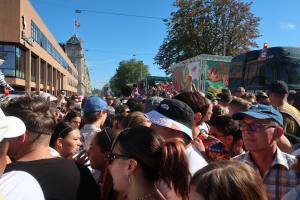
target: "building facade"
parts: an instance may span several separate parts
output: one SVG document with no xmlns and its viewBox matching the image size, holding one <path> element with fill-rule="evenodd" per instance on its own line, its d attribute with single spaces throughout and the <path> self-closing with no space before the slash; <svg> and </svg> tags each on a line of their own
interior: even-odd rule
<svg viewBox="0 0 300 200">
<path fill-rule="evenodd" d="M 27 93 L 43 91 L 48 92 L 54 95 L 58 95 L 60 90 L 65 90 L 67 95 L 77 94 L 78 77 L 78 73 L 77 69 L 66 54 L 37 13 L 28 0 L 1 0 L 0 13 L 0 55 L 4 58 L 5 62 L 0 67 L 6 77 L 6 81 L 17 91 L 24 91 Z"/>
<path fill-rule="evenodd" d="M 75 34 L 71 36 L 71 37 L 66 43 L 64 46 L 65 51 L 68 56 L 72 62 L 76 67 L 78 72 L 78 82 L 77 91 L 78 95 L 89 96 L 91 95 L 92 91 L 89 72 L 85 56 L 82 42 L 79 37 L 78 38 Z"/>
</svg>

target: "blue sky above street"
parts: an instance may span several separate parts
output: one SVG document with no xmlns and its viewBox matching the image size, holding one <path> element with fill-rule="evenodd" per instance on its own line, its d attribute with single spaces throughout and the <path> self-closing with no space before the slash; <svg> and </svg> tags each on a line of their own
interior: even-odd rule
<svg viewBox="0 0 300 200">
<path fill-rule="evenodd" d="M 114 75 L 120 61 L 133 58 L 144 61 L 149 67 L 151 75 L 165 76 L 164 72 L 158 69 L 158 66 L 154 64 L 154 58 L 166 35 L 166 27 L 160 18 L 169 18 L 171 12 L 175 9 L 172 5 L 174 1 L 166 0 L 29 0 L 58 42 L 66 42 L 74 32 L 73 27 L 75 18 L 80 21 L 80 28 L 76 28 L 76 33 L 83 41 L 93 87 L 100 88 Z M 269 47 L 278 46 L 300 46 L 300 15 L 298 10 L 300 6 L 300 0 L 277 1 L 267 0 L 255 0 L 251 6 L 251 10 L 256 16 L 261 18 L 259 29 L 261 37 L 256 40 L 261 49 L 264 42 L 268 42 Z M 145 16 L 145 18 L 104 14 L 104 12 L 119 13 L 123 13 L 128 15 Z M 75 9 L 88 10 L 81 13 L 75 13 Z"/>
</svg>

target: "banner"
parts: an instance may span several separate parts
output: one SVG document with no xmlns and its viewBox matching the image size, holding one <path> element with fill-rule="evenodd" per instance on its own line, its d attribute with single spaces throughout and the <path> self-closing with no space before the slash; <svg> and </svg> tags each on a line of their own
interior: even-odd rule
<svg viewBox="0 0 300 200">
<path fill-rule="evenodd" d="M 199 88 L 200 90 L 200 76 L 201 78 L 200 73 L 200 62 L 198 61 L 199 62 L 194 62 L 188 63 L 189 74 L 192 78 L 192 82 L 198 90 Z"/>
<path fill-rule="evenodd" d="M 207 76 L 206 83 L 206 91 L 212 93 L 216 94 L 221 92 L 222 88 L 227 87 L 228 87 L 229 79 L 228 77 L 229 73 L 230 66 L 230 62 L 214 61 L 208 60 L 206 64 L 207 64 L 206 67 L 207 73 L 206 71 Z"/>
<path fill-rule="evenodd" d="M 175 89 L 180 92 L 181 91 L 189 91 L 191 87 L 191 83 L 192 79 L 191 75 L 189 74 L 189 70 L 187 65 L 185 64 L 181 64 L 179 65 L 173 69 L 172 80 L 173 78 L 173 84 Z"/>
</svg>

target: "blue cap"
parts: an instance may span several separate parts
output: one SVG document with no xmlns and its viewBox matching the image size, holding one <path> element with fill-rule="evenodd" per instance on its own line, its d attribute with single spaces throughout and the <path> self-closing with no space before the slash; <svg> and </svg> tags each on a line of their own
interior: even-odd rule
<svg viewBox="0 0 300 200">
<path fill-rule="evenodd" d="M 102 110 L 107 110 L 108 108 L 107 102 L 98 96 L 92 96 L 90 97 L 85 101 L 83 111 L 85 112 L 83 113 L 98 112 Z"/>
<path fill-rule="evenodd" d="M 233 119 L 238 120 L 242 120 L 245 116 L 249 116 L 258 119 L 272 119 L 278 123 L 282 128 L 283 126 L 283 118 L 280 112 L 272 106 L 270 105 L 256 104 L 258 105 L 251 106 L 247 111 L 243 112 L 236 113 L 233 115 Z"/>
</svg>

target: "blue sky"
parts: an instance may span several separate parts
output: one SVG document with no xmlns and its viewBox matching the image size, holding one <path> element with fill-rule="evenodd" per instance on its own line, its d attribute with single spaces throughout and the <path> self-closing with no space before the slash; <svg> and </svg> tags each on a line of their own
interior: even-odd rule
<svg viewBox="0 0 300 200">
<path fill-rule="evenodd" d="M 64 42 L 68 40 L 73 33 L 73 26 L 75 18 L 80 21 L 81 27 L 76 29 L 76 34 L 83 39 L 84 43 L 85 52 L 90 70 L 90 74 L 93 87 L 100 88 L 114 75 L 120 61 L 133 58 L 144 61 L 149 67 L 151 75 L 165 76 L 164 72 L 158 69 L 158 66 L 153 64 L 155 56 L 166 35 L 166 27 L 161 19 L 152 19 L 111 15 L 90 12 L 74 13 L 75 9 L 90 10 L 105 12 L 124 13 L 128 14 L 161 18 L 168 18 L 171 12 L 175 9 L 172 5 L 175 0 L 68 0 L 29 0 L 58 42 Z M 282 1 L 276 0 L 255 0 L 250 10 L 257 16 L 261 18 L 259 29 L 262 36 L 256 40 L 261 48 L 265 41 L 269 43 L 269 47 L 278 46 L 300 46 L 300 20 L 300 15 L 298 10 L 300 6 L 300 0 L 294 0 Z"/>
</svg>

